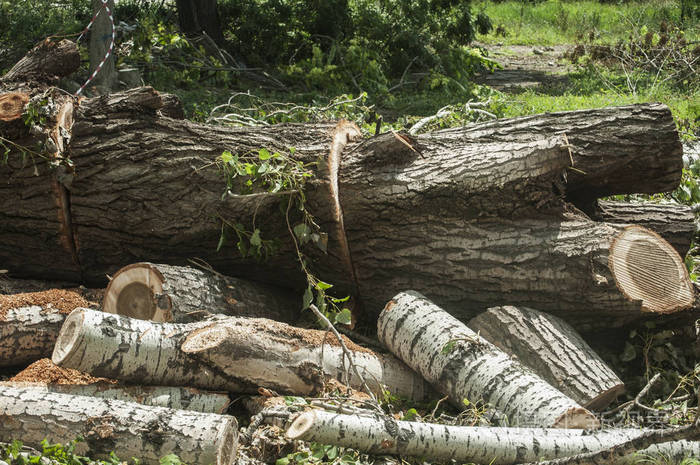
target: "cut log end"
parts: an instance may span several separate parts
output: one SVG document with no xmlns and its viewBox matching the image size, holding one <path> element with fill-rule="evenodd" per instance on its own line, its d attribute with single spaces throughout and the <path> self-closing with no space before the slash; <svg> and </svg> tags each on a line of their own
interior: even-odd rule
<svg viewBox="0 0 700 465">
<path fill-rule="evenodd" d="M 135 263 L 119 270 L 113 277 L 106 289 L 103 310 L 106 312 L 144 320 L 151 320 L 157 322 L 167 322 L 172 320 L 172 314 L 167 296 L 164 300 L 156 298 L 163 292 L 164 278 L 155 265 L 148 263 Z"/>
<path fill-rule="evenodd" d="M 571 408 L 558 418 L 552 426 L 554 428 L 581 429 L 594 429 L 600 427 L 600 422 L 591 412 L 584 408 L 576 407 Z"/>
<path fill-rule="evenodd" d="M 598 411 L 603 409 L 615 401 L 619 395 L 620 395 L 626 390 L 625 385 L 621 383 L 602 393 L 598 396 L 594 398 L 584 405 L 584 407 L 592 411 Z"/>
<path fill-rule="evenodd" d="M 292 423 L 287 430 L 286 433 L 287 438 L 295 440 L 303 436 L 313 425 L 316 419 L 316 416 L 313 410 L 301 413 Z"/>
<path fill-rule="evenodd" d="M 62 362 L 71 356 L 74 351 L 76 350 L 81 333 L 81 329 L 84 323 L 84 313 L 82 309 L 77 309 L 69 314 L 65 321 L 57 338 L 52 357 L 52 362 L 56 365 L 61 366 Z"/>
<path fill-rule="evenodd" d="M 14 92 L 0 95 L 0 121 L 12 121 L 21 117 L 24 107 L 29 102 L 29 97 L 27 94 L 18 92 Z"/>
<path fill-rule="evenodd" d="M 236 452 L 238 448 L 238 437 L 237 422 L 227 422 L 222 430 L 220 437 L 219 445 L 216 456 L 216 465 L 232 465 L 236 459 Z"/>
<path fill-rule="evenodd" d="M 614 240 L 611 246 L 609 256 L 609 265 L 619 289 L 628 299 L 641 301 L 642 310 L 655 313 L 671 313 L 688 308 L 693 304 L 694 294 L 691 282 L 683 261 L 674 248 L 654 232 L 639 226 L 628 226 Z"/>
</svg>

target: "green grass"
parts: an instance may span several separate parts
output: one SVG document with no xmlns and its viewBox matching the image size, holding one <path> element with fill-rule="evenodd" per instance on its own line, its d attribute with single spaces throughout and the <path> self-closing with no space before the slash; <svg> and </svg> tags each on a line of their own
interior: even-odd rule
<svg viewBox="0 0 700 465">
<path fill-rule="evenodd" d="M 645 25 L 651 29 L 657 29 L 661 22 L 680 26 L 681 9 L 679 0 L 636 1 L 606 4 L 591 0 L 581 1 L 570 1 L 550 0 L 533 3 L 510 0 L 505 2 L 481 1 L 473 2 L 473 12 L 483 11 L 490 17 L 495 29 L 487 35 L 477 34 L 477 40 L 489 43 L 496 43 L 530 45 L 572 44 L 587 36 L 594 30 L 597 36 L 610 43 L 628 36 L 631 27 L 641 27 Z M 698 36 L 698 21 L 686 20 L 685 29 L 689 40 L 696 40 Z M 495 30 L 500 24 L 505 28 L 507 35 L 503 37 L 495 34 Z"/>
</svg>

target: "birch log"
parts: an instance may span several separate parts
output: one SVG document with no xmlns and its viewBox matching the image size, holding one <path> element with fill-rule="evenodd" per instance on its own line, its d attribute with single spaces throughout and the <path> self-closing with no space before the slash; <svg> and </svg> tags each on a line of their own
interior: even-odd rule
<svg viewBox="0 0 700 465">
<path fill-rule="evenodd" d="M 156 323 L 77 308 L 67 319 L 60 333 L 52 359 L 58 365 L 109 378 L 154 385 L 182 385 L 233 392 L 255 393 L 260 386 L 286 394 L 306 395 L 320 391 L 327 375 L 345 381 L 344 356 L 336 341 L 323 331 L 301 329 L 270 320 L 233 317 L 185 324 Z M 376 391 L 385 384 L 390 391 L 418 401 L 424 396 L 424 380 L 393 356 L 377 354 L 345 340 L 361 373 Z M 358 379 L 351 377 L 348 384 L 355 388 L 362 387 Z"/>
<path fill-rule="evenodd" d="M 184 463 L 196 465 L 230 465 L 234 463 L 238 440 L 238 427 L 235 417 L 147 406 L 135 403 L 45 392 L 28 388 L 16 388 L 0 386 L 0 441 L 7 442 L 19 438 L 27 445 L 40 448 L 41 441 L 46 439 L 53 443 L 67 443 L 80 436 L 86 440 L 77 444 L 77 453 L 84 455 L 88 453 L 97 458 L 107 458 L 112 450 L 121 459 L 138 458 L 143 464 L 158 464 L 161 457 L 175 453 Z"/>
<path fill-rule="evenodd" d="M 453 426 L 413 422 L 396 421 L 397 429 L 390 429 L 384 420 L 360 415 L 346 415 L 314 410 L 300 414 L 286 431 L 288 438 L 353 448 L 366 453 L 417 456 L 429 461 L 446 461 L 455 460 L 459 463 L 478 463 L 494 465 L 512 465 L 570 456 L 586 451 L 602 450 L 643 434 L 646 430 L 634 429 L 614 429 L 594 431 L 575 429 L 557 429 Z M 615 461 L 616 465 L 637 463 L 642 459 L 648 459 L 650 455 L 658 455 L 666 459 L 663 463 L 679 463 L 686 457 L 700 455 L 700 441 L 676 441 L 657 445 Z"/>
<path fill-rule="evenodd" d="M 134 402 L 148 406 L 163 407 L 172 409 L 187 410 L 205 413 L 223 414 L 227 410 L 230 400 L 227 394 L 222 392 L 209 392 L 187 387 L 153 386 L 125 386 L 102 382 L 89 384 L 50 384 L 35 382 L 19 382 L 8 381 L 0 382 L 0 386 L 36 390 L 40 392 L 64 394 L 78 396 L 94 397 L 109 400 L 117 400 L 127 402 Z"/>
<path fill-rule="evenodd" d="M 210 313 L 222 314 L 232 316 L 261 317 L 290 322 L 296 320 L 300 306 L 297 297 L 288 291 L 267 285 L 230 277 L 209 271 L 186 267 L 147 263 L 135 263 L 121 269 L 113 275 L 105 292 L 103 311 L 129 317 L 162 322 L 184 322 L 202 318 Z"/>
<path fill-rule="evenodd" d="M 0 319 L 0 367 L 24 365 L 43 358 L 50 357 L 60 330 L 66 315 L 61 313 L 58 309 L 33 305 L 18 308 L 8 309 Z"/>
<path fill-rule="evenodd" d="M 588 411 L 547 383 L 511 357 L 473 332 L 462 323 L 415 291 L 398 293 L 385 307 L 378 319 L 378 337 L 394 354 L 418 372 L 439 391 L 446 395 L 455 406 L 462 407 L 464 398 L 474 402 L 482 399 L 507 416 L 512 425 L 575 428 L 585 428 L 598 426 L 598 420 Z"/>
<path fill-rule="evenodd" d="M 592 410 L 601 410 L 614 400 L 624 389 L 624 384 L 614 372 L 593 350 L 570 325 L 555 316 L 523 307 L 504 306 L 492 308 L 470 320 L 468 326 L 482 337 L 509 355 L 513 356 L 550 384 L 583 406 Z"/>
</svg>

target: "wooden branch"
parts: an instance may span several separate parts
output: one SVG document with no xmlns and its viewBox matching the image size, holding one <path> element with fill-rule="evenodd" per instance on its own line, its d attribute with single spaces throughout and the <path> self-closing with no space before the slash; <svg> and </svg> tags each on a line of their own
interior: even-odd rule
<svg viewBox="0 0 700 465">
<path fill-rule="evenodd" d="M 86 440 L 77 444 L 76 452 L 82 455 L 89 454 L 96 458 L 109 458 L 112 451 L 120 458 L 136 458 L 146 465 L 158 464 L 161 457 L 174 453 L 185 463 L 196 465 L 232 465 L 235 459 L 238 440 L 238 426 L 235 417 L 147 406 L 135 403 L 45 392 L 30 388 L 16 388 L 0 386 L 0 441 L 9 442 L 20 437 L 23 443 L 35 447 L 41 447 L 41 442 L 45 439 L 52 443 L 67 443 L 81 436 Z"/>
<path fill-rule="evenodd" d="M 457 407 L 464 408 L 464 399 L 474 402 L 482 399 L 508 416 L 511 425 L 568 428 L 586 428 L 598 426 L 598 420 L 588 411 L 550 385 L 505 353 L 476 334 L 459 321 L 415 291 L 406 291 L 398 294 L 388 303 L 379 317 L 377 328 L 378 337 L 394 354 L 418 372 L 440 392 L 449 396 L 450 401 Z"/>
</svg>

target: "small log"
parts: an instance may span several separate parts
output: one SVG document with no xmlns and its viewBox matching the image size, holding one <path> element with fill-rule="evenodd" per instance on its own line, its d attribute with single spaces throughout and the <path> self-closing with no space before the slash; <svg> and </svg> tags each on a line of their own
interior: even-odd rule
<svg viewBox="0 0 700 465">
<path fill-rule="evenodd" d="M 50 357 L 60 330 L 66 316 L 57 309 L 49 309 L 34 305 L 31 306 L 9 309 L 0 318 L 0 367 L 25 365 L 41 358 Z"/>
<path fill-rule="evenodd" d="M 632 202 L 610 201 L 599 200 L 591 216 L 596 220 L 618 224 L 636 224 L 647 228 L 658 234 L 672 245 L 683 258 L 687 254 L 696 232 L 695 216 L 691 207 L 673 203 Z"/>
<path fill-rule="evenodd" d="M 49 384 L 37 382 L 21 382 L 8 381 L 0 382 L 0 386 L 35 390 L 39 392 L 65 394 L 73 396 L 82 396 L 129 402 L 134 402 L 148 406 L 163 407 L 173 409 L 188 410 L 206 413 L 224 414 L 228 407 L 230 400 L 227 394 L 222 392 L 211 392 L 185 387 L 155 386 L 125 386 L 102 382 L 87 384 Z"/>
<path fill-rule="evenodd" d="M 614 372 L 591 348 L 572 327 L 558 317 L 523 307 L 504 306 L 491 308 L 469 321 L 468 326 L 482 337 L 509 355 L 516 357 L 520 362 L 534 371 L 537 375 L 586 408 L 593 410 L 601 410 L 613 401 L 624 389 L 624 384 Z"/>
<path fill-rule="evenodd" d="M 19 61 L 4 75 L 0 79 L 6 83 L 12 81 L 50 81 L 70 75 L 80 67 L 80 54 L 76 44 L 66 39 L 57 42 L 47 39 L 38 44 Z"/>
<path fill-rule="evenodd" d="M 387 454 L 417 456 L 429 461 L 446 461 L 454 460 L 460 463 L 481 463 L 495 465 L 510 465 L 571 456 L 582 452 L 605 449 L 642 435 L 646 430 L 634 429 L 611 429 L 592 432 L 578 429 L 507 428 L 454 426 L 402 421 L 396 421 L 396 429 L 390 428 L 385 420 L 362 415 L 349 415 L 314 410 L 301 413 L 289 427 L 286 434 L 288 438 L 352 448 L 365 453 L 383 455 Z M 700 442 L 682 440 L 655 445 L 636 454 L 627 455 L 612 462 L 617 465 L 636 463 L 642 458 L 659 455 L 666 458 L 664 463 L 679 463 L 686 457 L 700 455 Z"/>
<path fill-rule="evenodd" d="M 82 455 L 88 454 L 97 458 L 108 458 L 111 452 L 124 459 L 134 457 L 144 464 L 158 464 L 161 457 L 175 453 L 184 463 L 196 465 L 230 465 L 234 463 L 238 440 L 238 426 L 235 418 L 230 416 L 146 406 L 137 403 L 45 392 L 30 388 L 16 388 L 0 386 L 0 441 L 9 442 L 20 437 L 25 445 L 41 448 L 40 444 L 45 438 L 52 443 L 67 443 L 81 436 L 86 440 L 77 444 L 76 451 Z"/>
<path fill-rule="evenodd" d="M 307 395 L 321 390 L 327 376 L 345 380 L 343 352 L 331 335 L 323 331 L 301 329 L 271 320 L 229 317 L 185 324 L 157 323 L 77 308 L 67 319 L 58 338 L 52 359 L 58 365 L 109 378 L 144 384 L 186 386 L 233 392 L 254 393 L 261 387 L 277 391 L 281 394 Z M 380 355 L 345 340 L 361 373 L 377 392 L 385 385 L 392 392 L 416 400 L 424 397 L 424 381 L 414 372 L 390 355 Z M 359 380 L 351 376 L 348 384 L 356 389 L 362 386 Z"/>
<path fill-rule="evenodd" d="M 271 286 L 229 277 L 216 273 L 193 268 L 147 263 L 135 263 L 119 270 L 112 278 L 105 292 L 103 311 L 129 317 L 160 322 L 184 322 L 202 318 L 211 312 L 231 316 L 263 317 L 281 321 L 291 322 L 297 319 L 300 306 L 297 296 L 287 291 Z"/>
<path fill-rule="evenodd" d="M 479 336 L 458 320 L 416 292 L 408 291 L 397 294 L 385 307 L 378 319 L 378 337 L 394 354 L 418 372 L 439 391 L 447 396 L 455 406 L 463 408 L 463 400 L 467 399 L 473 402 L 482 399 L 507 416 L 511 425 L 575 428 L 598 427 L 598 420 L 588 411 L 550 385 L 505 353 Z"/>
</svg>

